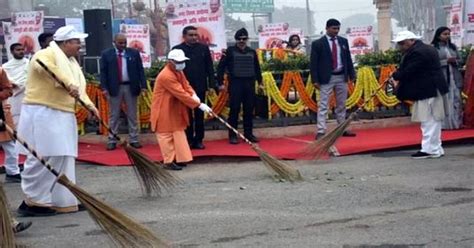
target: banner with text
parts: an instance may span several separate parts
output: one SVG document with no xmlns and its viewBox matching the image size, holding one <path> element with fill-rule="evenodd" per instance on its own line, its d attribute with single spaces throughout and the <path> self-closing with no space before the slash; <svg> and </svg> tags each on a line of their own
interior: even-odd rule
<svg viewBox="0 0 474 248">
<path fill-rule="evenodd" d="M 451 42 L 457 46 L 457 47 L 461 47 L 462 45 L 463 33 L 462 22 L 463 24 L 462 15 L 463 17 L 462 10 L 462 2 L 454 4 L 452 4 L 449 21 L 450 19 L 449 27 L 451 30 Z"/>
<path fill-rule="evenodd" d="M 195 26 L 198 30 L 199 42 L 209 46 L 211 51 L 213 60 L 216 61 L 220 59 L 222 54 L 222 49 L 226 48 L 225 26 L 223 10 L 223 6 L 218 1 L 208 0 L 193 0 L 189 1 L 168 1 L 168 2 L 165 12 L 167 18 L 170 46 L 172 47 L 181 43 L 182 41 L 182 32 L 183 28 L 190 25 Z"/>
<path fill-rule="evenodd" d="M 8 59 L 11 59 L 12 57 L 11 53 L 10 52 L 10 47 L 14 42 L 12 41 L 11 28 L 11 22 L 9 22 L 3 21 L 2 24 L 3 33 L 4 37 L 6 52 L 7 50 Z"/>
<path fill-rule="evenodd" d="M 40 50 L 40 47 L 37 38 L 43 31 L 43 20 L 44 18 L 43 11 L 32 11 L 28 12 L 20 12 L 12 13 L 10 29 L 11 39 L 13 43 L 20 43 L 24 45 L 25 51 L 25 55 L 28 57 L 32 56 L 36 51 Z"/>
<path fill-rule="evenodd" d="M 356 55 L 360 55 L 369 53 L 374 52 L 373 31 L 373 26 L 362 26 L 360 27 L 351 27 L 347 28 L 346 32 L 346 36 L 348 40 L 350 52 L 354 60 Z"/>
<path fill-rule="evenodd" d="M 224 0 L 224 4 L 225 12 L 232 13 L 272 13 L 274 10 L 274 1 L 272 0 Z M 219 0 L 217 0 L 213 2 L 219 2 Z"/>
<path fill-rule="evenodd" d="M 143 65 L 146 69 L 151 67 L 151 60 L 150 37 L 150 32 L 148 24 L 120 24 L 120 33 L 124 34 L 127 38 L 127 46 L 135 49 L 139 51 L 140 53 Z"/>
<path fill-rule="evenodd" d="M 265 49 L 278 48 L 286 48 L 286 43 L 291 35 L 296 34 L 300 36 L 300 40 L 303 41 L 303 36 L 302 29 L 294 28 L 289 28 L 289 23 L 274 23 L 270 24 L 266 24 L 258 26 L 259 38 L 259 48 Z"/>
<path fill-rule="evenodd" d="M 468 0 L 466 1 L 465 10 L 466 15 L 465 13 L 464 27 L 465 31 L 464 42 L 465 45 L 470 44 L 474 44 L 474 0 Z"/>
</svg>

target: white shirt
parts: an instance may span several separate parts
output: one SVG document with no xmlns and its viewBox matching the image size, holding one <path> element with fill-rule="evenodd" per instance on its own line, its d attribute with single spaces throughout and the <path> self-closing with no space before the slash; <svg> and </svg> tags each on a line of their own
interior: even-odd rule
<svg viewBox="0 0 474 248">
<path fill-rule="evenodd" d="M 122 76 L 122 82 L 125 82 L 130 81 L 127 68 L 127 59 L 128 57 L 124 49 L 121 53 L 122 61 L 122 68 L 121 72 Z M 116 49 L 116 53 L 118 57 L 120 53 L 118 49 Z"/>
<path fill-rule="evenodd" d="M 337 35 L 335 40 L 337 48 L 337 69 L 333 70 L 338 72 L 342 70 L 343 67 L 341 53 L 341 47 L 337 38 Z M 330 40 L 333 38 L 328 35 L 326 35 L 326 37 L 328 41 L 331 52 L 332 52 L 332 42 L 334 41 Z"/>
</svg>

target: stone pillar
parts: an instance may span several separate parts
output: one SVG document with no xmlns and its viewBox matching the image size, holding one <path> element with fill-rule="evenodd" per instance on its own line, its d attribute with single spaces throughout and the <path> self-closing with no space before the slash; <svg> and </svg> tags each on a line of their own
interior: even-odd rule
<svg viewBox="0 0 474 248">
<path fill-rule="evenodd" d="M 392 0 L 374 0 L 373 2 L 378 10 L 377 13 L 378 32 L 379 50 L 384 51 L 391 48 L 392 31 L 391 26 L 391 6 Z"/>
</svg>

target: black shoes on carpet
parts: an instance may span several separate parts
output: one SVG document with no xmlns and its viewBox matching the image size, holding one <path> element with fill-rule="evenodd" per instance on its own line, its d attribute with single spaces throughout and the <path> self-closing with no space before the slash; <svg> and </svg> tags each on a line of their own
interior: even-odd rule
<svg viewBox="0 0 474 248">
<path fill-rule="evenodd" d="M 248 135 L 244 135 L 246 139 L 248 139 L 250 142 L 254 143 L 258 143 L 260 141 L 257 137 L 252 134 Z M 239 140 L 237 136 L 236 136 L 233 135 L 229 137 L 229 143 L 232 144 L 238 144 L 240 143 Z"/>
<path fill-rule="evenodd" d="M 117 145 L 116 143 L 108 143 L 106 147 L 106 150 L 111 151 L 116 149 Z M 130 146 L 136 149 L 139 149 L 143 147 L 139 142 L 132 142 L 134 143 L 129 143 Z"/>
</svg>

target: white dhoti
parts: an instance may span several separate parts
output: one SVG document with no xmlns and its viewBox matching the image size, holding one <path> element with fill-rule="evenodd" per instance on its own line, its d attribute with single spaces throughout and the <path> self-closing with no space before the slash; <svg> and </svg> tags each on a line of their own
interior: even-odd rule
<svg viewBox="0 0 474 248">
<path fill-rule="evenodd" d="M 76 118 L 74 113 L 56 110 L 45 106 L 24 104 L 22 107 L 18 129 L 18 136 L 26 141 L 38 154 L 44 158 L 59 172 L 64 174 L 73 182 L 75 182 L 75 159 L 77 156 L 77 144 L 78 142 Z M 66 212 L 77 211 L 77 199 L 64 187 L 56 182 L 56 177 L 43 166 L 32 154 L 28 154 L 24 166 L 24 170 L 22 174 L 22 188 L 27 199 L 26 201 L 28 205 L 46 206 L 52 207 L 61 212 Z"/>
<path fill-rule="evenodd" d="M 16 175 L 20 173 L 20 170 L 18 166 L 18 151 L 14 141 L 6 141 L 0 143 L 4 151 L 5 155 L 4 166 L 5 166 L 6 174 L 11 175 Z"/>
</svg>

